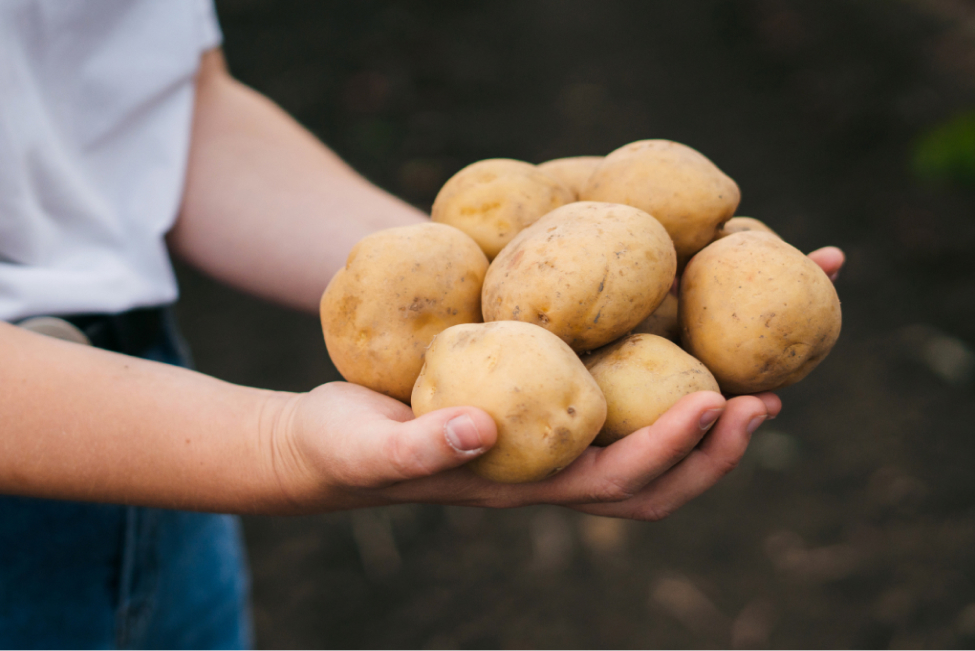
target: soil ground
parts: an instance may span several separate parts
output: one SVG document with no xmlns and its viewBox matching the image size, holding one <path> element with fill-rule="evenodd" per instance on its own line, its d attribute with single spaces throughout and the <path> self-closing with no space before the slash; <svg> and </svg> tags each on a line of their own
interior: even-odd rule
<svg viewBox="0 0 975 651">
<path fill-rule="evenodd" d="M 551 507 L 509 511 L 413 506 L 300 518 L 245 518 L 253 572 L 257 643 L 263 647 L 583 648 L 638 647 L 971 648 L 975 643 L 975 356 L 975 188 L 921 183 L 911 173 L 912 151 L 922 133 L 975 104 L 975 7 L 964 1 L 803 0 L 396 2 L 324 2 L 218 1 L 229 64 L 240 79 L 272 97 L 377 184 L 425 208 L 451 173 L 478 158 L 507 157 L 537 162 L 566 155 L 603 154 L 633 140 L 655 137 L 682 141 L 704 152 L 738 182 L 744 194 L 739 214 L 759 217 L 804 251 L 836 243 L 850 256 L 837 285 L 844 306 L 844 332 L 832 355 L 805 382 L 783 391 L 784 413 L 758 431 L 741 466 L 715 488 L 665 521 L 653 524 L 601 519 Z M 279 389 L 305 390 L 339 377 L 327 358 L 317 318 L 285 311 L 232 292 L 182 267 L 180 318 L 202 371 L 236 382 Z"/>
</svg>

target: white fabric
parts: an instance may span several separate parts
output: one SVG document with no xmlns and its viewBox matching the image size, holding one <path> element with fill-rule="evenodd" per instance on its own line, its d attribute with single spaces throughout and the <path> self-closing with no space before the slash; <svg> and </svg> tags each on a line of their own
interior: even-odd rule
<svg viewBox="0 0 975 651">
<path fill-rule="evenodd" d="M 220 45 L 221 35 L 211 0 L 0 0 L 0 321 L 42 314 L 111 313 L 174 301 L 178 291 L 163 239 L 177 215 L 185 177 L 194 95 L 194 78 L 203 51 Z"/>
</svg>

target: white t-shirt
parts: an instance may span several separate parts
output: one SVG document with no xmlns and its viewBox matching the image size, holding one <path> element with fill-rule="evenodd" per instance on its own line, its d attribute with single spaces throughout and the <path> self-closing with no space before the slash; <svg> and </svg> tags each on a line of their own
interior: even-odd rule
<svg viewBox="0 0 975 651">
<path fill-rule="evenodd" d="M 136 307 L 169 303 L 177 298 L 177 287 L 163 238 L 175 221 L 183 192 L 194 99 L 194 79 L 203 52 L 220 45 L 221 35 L 211 0 L 0 0 L 0 321 L 42 314 L 113 313 Z"/>
</svg>

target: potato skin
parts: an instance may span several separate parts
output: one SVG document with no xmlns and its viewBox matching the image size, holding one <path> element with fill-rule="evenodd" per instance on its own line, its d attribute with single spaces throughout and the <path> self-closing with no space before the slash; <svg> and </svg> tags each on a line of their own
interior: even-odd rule
<svg viewBox="0 0 975 651">
<path fill-rule="evenodd" d="M 632 330 L 632 334 L 650 334 L 660 336 L 675 342 L 680 342 L 680 326 L 678 318 L 678 299 L 675 294 L 668 292 L 661 304 L 656 308 L 652 314 L 642 321 Z"/>
<path fill-rule="evenodd" d="M 475 240 L 490 260 L 519 232 L 550 211 L 574 200 L 573 194 L 550 176 L 529 163 L 508 159 L 490 159 L 471 164 L 461 170 L 447 181 L 438 194 L 432 207 L 432 221 L 451 225 L 463 231 Z"/>
<path fill-rule="evenodd" d="M 326 347 L 337 369 L 348 380 L 405 402 L 409 400 L 414 383 L 422 367 L 426 347 L 436 334 L 453 324 L 481 322 L 480 291 L 489 262 L 475 242 L 459 230 L 442 224 L 423 223 L 373 233 L 356 244 L 348 257 L 346 266 L 335 274 L 322 296 L 320 308 Z"/>
<path fill-rule="evenodd" d="M 625 205 L 578 201 L 553 211 L 522 232 L 502 251 L 489 268 L 482 292 L 482 307 L 486 321 L 517 320 L 539 325 L 553 332 L 577 351 L 593 350 L 623 335 L 652 313 L 670 290 L 676 271 L 676 255 L 666 231 L 657 221 L 643 211 Z"/>
<path fill-rule="evenodd" d="M 425 364 L 413 390 L 412 407 L 417 416 L 445 407 L 464 405 L 479 407 L 492 416 L 499 430 L 495 447 L 468 464 L 475 473 L 490 480 L 506 483 L 538 481 L 554 474 L 569 464 L 583 452 L 600 430 L 606 417 L 606 402 L 596 383 L 570 348 L 557 337 L 540 327 L 520 322 L 501 322 L 453 326 L 437 335 L 427 351 Z"/>
<path fill-rule="evenodd" d="M 626 145 L 609 154 L 595 169 L 580 197 L 584 201 L 602 201 L 631 205 L 649 213 L 661 222 L 674 241 L 680 269 L 697 252 L 713 240 L 718 227 L 733 216 L 740 200 L 739 187 L 706 157 L 690 147 L 668 140 L 643 140 Z"/>
<path fill-rule="evenodd" d="M 551 176 L 572 193 L 574 200 L 578 200 L 585 185 L 597 165 L 603 160 L 603 156 L 577 156 L 550 160 L 538 165 L 538 169 Z"/>
<path fill-rule="evenodd" d="M 739 232 L 711 244 L 692 259 L 680 281 L 679 314 L 684 348 L 708 367 L 725 393 L 744 394 L 779 389 L 801 380 L 828 354 L 838 338 L 841 327 L 841 308 L 835 288 L 821 268 L 806 256 L 774 235 L 760 232 Z"/>
<path fill-rule="evenodd" d="M 583 361 L 605 396 L 607 403 L 607 419 L 595 441 L 595 445 L 608 445 L 643 427 L 651 425 L 684 396 L 699 391 L 720 391 L 717 381 L 702 363 L 665 338 L 650 334 L 632 334 L 587 356 Z"/>
<path fill-rule="evenodd" d="M 778 236 L 774 231 L 761 221 L 757 219 L 749 217 L 738 216 L 734 217 L 723 224 L 717 231 L 713 241 L 716 241 L 735 233 L 740 232 L 756 231 L 769 233 Z"/>
</svg>

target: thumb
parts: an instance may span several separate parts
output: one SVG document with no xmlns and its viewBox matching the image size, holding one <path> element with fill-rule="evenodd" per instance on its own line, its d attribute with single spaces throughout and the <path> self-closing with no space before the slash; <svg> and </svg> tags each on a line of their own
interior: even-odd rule
<svg viewBox="0 0 975 651">
<path fill-rule="evenodd" d="M 481 455 L 494 445 L 497 437 L 496 425 L 492 418 L 483 410 L 471 407 L 452 407 L 431 412 L 409 421 L 402 422 L 388 421 L 381 450 L 384 461 L 383 479 L 394 482 L 428 476 L 463 464 Z"/>
</svg>

